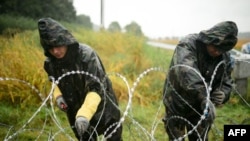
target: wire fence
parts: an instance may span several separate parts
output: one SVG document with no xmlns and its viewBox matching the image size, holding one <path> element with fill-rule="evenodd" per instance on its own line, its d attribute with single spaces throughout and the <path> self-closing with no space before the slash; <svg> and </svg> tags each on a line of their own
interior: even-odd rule
<svg viewBox="0 0 250 141">
<path fill-rule="evenodd" d="M 72 141 L 76 140 L 73 134 L 70 134 L 72 127 L 65 127 L 62 122 L 60 115 L 55 110 L 55 106 L 53 102 L 53 92 L 56 85 L 60 83 L 60 80 L 67 76 L 77 74 L 86 75 L 91 77 L 101 84 L 103 90 L 104 88 L 101 80 L 95 76 L 87 72 L 81 71 L 72 71 L 66 73 L 61 76 L 56 80 L 52 78 L 52 83 L 50 91 L 46 98 L 35 86 L 33 86 L 28 82 L 15 78 L 6 78 L 0 77 L 0 81 L 14 81 L 25 84 L 37 94 L 40 98 L 42 102 L 35 110 L 25 121 L 20 127 L 2 122 L 1 117 L 0 118 L 0 128 L 5 134 L 3 140 L 6 141 L 19 140 L 18 137 L 21 134 L 27 134 L 27 140 L 29 140 L 28 134 L 36 132 L 36 140 L 41 140 L 42 137 L 49 141 L 54 141 L 58 136 L 62 134 L 66 140 Z M 154 67 L 146 70 L 141 73 L 136 79 L 131 86 L 125 76 L 121 74 L 117 73 L 110 73 L 106 76 L 108 77 L 112 75 L 122 80 L 127 89 L 128 100 L 123 111 L 120 107 L 116 107 L 121 111 L 122 115 L 118 123 L 114 124 L 115 128 L 112 132 L 107 132 L 111 127 L 107 129 L 103 136 L 97 139 L 103 141 L 107 139 L 112 136 L 116 129 L 122 125 L 126 127 L 129 131 L 132 127 L 135 132 L 130 131 L 130 136 L 128 140 L 135 140 L 135 141 L 139 138 L 145 141 L 157 141 L 156 136 L 157 130 L 166 130 L 158 125 L 162 122 L 162 110 L 164 107 L 161 99 L 156 102 L 160 105 L 155 112 L 155 115 L 150 115 L 154 120 L 150 123 L 151 127 L 149 128 L 140 123 L 140 119 L 135 118 L 132 112 L 131 112 L 133 107 L 132 102 L 137 86 L 140 85 L 140 81 L 145 77 L 151 77 L 150 73 L 153 72 L 164 73 L 165 75 L 168 71 L 158 67 Z M 204 120 L 208 110 L 208 103 L 207 103 L 202 115 L 200 115 L 200 121 L 195 125 L 190 125 L 194 128 L 183 136 L 175 140 L 181 140 L 185 138 L 190 134 L 197 131 L 197 126 Z M 181 67 L 187 67 L 191 70 L 195 71 L 200 77 L 204 82 L 207 89 L 207 101 L 209 101 L 210 95 L 210 91 L 213 78 L 209 84 L 211 85 L 206 85 L 204 78 L 194 69 L 188 66 L 182 65 L 178 65 L 169 69 L 169 71 L 176 68 Z M 234 88 L 234 91 L 240 98 L 245 104 L 249 109 L 250 106 L 246 99 Z M 36 125 L 35 121 L 39 119 L 42 114 L 43 116 L 43 125 Z M 183 117 L 173 116 L 169 120 L 176 118 L 181 119 L 190 124 L 191 124 L 188 120 Z M 219 131 L 215 132 L 221 134 L 222 131 L 214 126 L 212 127 Z M 214 72 L 213 77 L 216 73 L 217 67 L 221 65 L 223 62 L 219 63 Z M 132 123 L 125 123 L 125 119 L 129 119 Z M 51 128 L 46 128 L 52 126 L 53 126 L 53 129 L 57 129 L 57 131 L 51 131 Z M 110 99 L 107 94 L 105 94 L 106 98 Z M 47 121 L 53 120 L 52 124 Z M 92 134 L 96 134 L 95 129 Z M 176 90 L 176 94 L 180 96 Z M 128 141 L 125 138 L 124 141 Z M 186 101 L 183 99 L 184 103 Z M 166 137 L 164 140 L 168 139 Z M 204 140 L 200 138 L 201 141 Z M 193 107 L 189 105 L 191 108 Z"/>
</svg>

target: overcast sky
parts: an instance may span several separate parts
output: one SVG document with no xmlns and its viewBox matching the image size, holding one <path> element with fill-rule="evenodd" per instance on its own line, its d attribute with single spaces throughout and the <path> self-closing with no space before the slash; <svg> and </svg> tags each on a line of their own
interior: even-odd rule
<svg viewBox="0 0 250 141">
<path fill-rule="evenodd" d="M 206 29 L 211 27 L 215 24 L 222 21 L 226 20 L 230 20 L 235 21 L 238 26 L 240 32 L 250 31 L 250 0 L 103 0 L 104 4 L 104 25 L 106 29 L 112 21 L 117 21 L 122 28 L 134 21 L 140 26 L 144 34 L 149 37 L 154 38 L 170 36 L 182 36 L 191 33 L 196 33 L 201 30 Z M 100 25 L 101 21 L 100 18 L 101 0 L 74 0 L 74 5 L 76 9 L 78 15 L 83 14 L 91 17 L 91 21 L 95 24 Z"/>
</svg>

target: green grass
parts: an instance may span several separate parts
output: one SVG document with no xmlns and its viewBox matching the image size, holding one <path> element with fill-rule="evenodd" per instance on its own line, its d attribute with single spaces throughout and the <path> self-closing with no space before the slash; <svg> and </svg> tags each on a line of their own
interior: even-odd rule
<svg viewBox="0 0 250 141">
<path fill-rule="evenodd" d="M 50 107 L 43 107 L 33 119 L 29 123 L 25 128 L 22 128 L 28 121 L 31 117 L 37 110 L 38 106 L 31 106 L 23 108 L 19 105 L 11 105 L 7 103 L 2 102 L 0 105 L 0 109 L 1 113 L 0 118 L 1 119 L 0 126 L 0 140 L 3 140 L 6 135 L 10 135 L 16 133 L 21 128 L 23 129 L 18 136 L 15 136 L 14 140 L 18 139 L 18 140 L 22 141 L 31 140 L 35 140 L 39 136 L 39 140 L 48 140 L 49 137 L 59 131 L 59 129 L 53 121 L 52 119 L 53 115 L 51 111 Z M 123 137 L 125 141 L 139 141 L 150 140 L 149 135 L 154 132 L 153 137 L 158 141 L 168 140 L 167 134 L 166 134 L 161 120 L 164 114 L 164 107 L 161 107 L 161 99 L 158 99 L 157 101 L 149 103 L 146 105 L 140 105 L 133 102 L 130 108 L 123 124 Z M 211 130 L 209 134 L 211 140 L 216 140 L 220 141 L 223 140 L 223 126 L 233 124 L 250 124 L 250 108 L 243 104 L 232 104 L 230 101 L 229 103 L 220 108 L 217 108 L 216 113 L 217 116 Z M 55 113 L 61 125 L 65 130 L 67 134 L 74 138 L 73 132 L 69 128 L 69 126 L 65 114 L 56 108 Z M 55 138 L 56 140 L 65 141 L 69 140 L 64 133 L 60 133 Z M 128 103 L 124 102 L 120 102 L 120 107 L 122 115 Z"/>
<path fill-rule="evenodd" d="M 216 141 L 222 141 L 224 137 L 224 125 L 236 125 L 245 124 L 249 125 L 250 123 L 250 107 L 246 106 L 247 105 L 240 103 L 236 104 L 232 104 L 230 101 L 222 107 L 221 108 L 217 108 L 216 113 L 216 118 L 211 130 L 210 134 L 210 139 Z M 235 99 L 234 95 L 233 98 L 234 99 Z M 238 99 L 237 97 L 236 99 Z"/>
<path fill-rule="evenodd" d="M 56 125 L 54 121 L 52 119 L 54 118 L 50 107 L 44 106 L 38 111 L 38 109 L 40 105 L 32 105 L 25 107 L 20 106 L 22 105 L 17 104 L 13 104 L 2 102 L 0 105 L 1 114 L 0 119 L 1 119 L 0 126 L 0 140 L 3 140 L 6 135 L 8 135 L 9 139 L 14 140 L 34 140 L 39 137 L 39 140 L 48 140 L 48 138 L 52 135 L 50 134 L 55 134 L 59 129 Z M 61 124 L 63 128 L 69 128 L 65 114 L 63 113 L 57 109 L 55 109 L 55 113 L 58 119 L 63 124 Z M 70 135 L 73 136 L 73 134 L 71 130 L 67 129 L 68 134 L 72 134 Z M 59 138 L 61 137 L 65 137 L 65 135 L 64 134 L 60 135 L 59 133 Z M 10 136 L 10 135 L 14 135 L 15 136 Z"/>
</svg>

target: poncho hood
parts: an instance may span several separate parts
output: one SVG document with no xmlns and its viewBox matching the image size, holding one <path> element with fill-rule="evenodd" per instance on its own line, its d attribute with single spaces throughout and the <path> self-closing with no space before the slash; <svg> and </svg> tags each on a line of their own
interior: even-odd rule
<svg viewBox="0 0 250 141">
<path fill-rule="evenodd" d="M 56 21 L 50 18 L 43 18 L 38 21 L 38 27 L 40 38 L 40 42 L 44 50 L 46 56 L 49 56 L 48 50 L 53 47 L 66 46 L 73 46 L 77 45 L 78 46 L 79 44 L 73 36 L 66 28 Z"/>
<path fill-rule="evenodd" d="M 199 40 L 204 43 L 208 45 L 213 45 L 218 49 L 224 52 L 231 50 L 236 44 L 237 42 L 237 38 L 238 30 L 237 26 L 234 22 L 230 21 L 226 21 L 217 24 L 211 28 L 207 30 L 204 30 L 199 33 Z"/>
</svg>

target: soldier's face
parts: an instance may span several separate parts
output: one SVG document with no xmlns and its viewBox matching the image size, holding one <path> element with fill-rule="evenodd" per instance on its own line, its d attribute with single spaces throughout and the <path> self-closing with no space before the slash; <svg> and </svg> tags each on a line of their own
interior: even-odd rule
<svg viewBox="0 0 250 141">
<path fill-rule="evenodd" d="M 217 49 L 214 45 L 207 45 L 207 50 L 209 55 L 213 57 L 217 57 L 221 55 L 223 53 L 221 51 Z"/>
<path fill-rule="evenodd" d="M 51 47 L 53 48 L 49 49 L 49 53 L 55 57 L 55 58 L 60 59 L 64 57 L 67 51 L 67 46 L 59 46 L 57 47 Z"/>
</svg>

